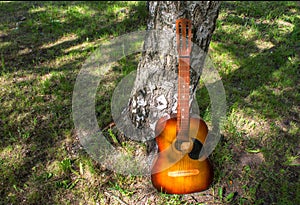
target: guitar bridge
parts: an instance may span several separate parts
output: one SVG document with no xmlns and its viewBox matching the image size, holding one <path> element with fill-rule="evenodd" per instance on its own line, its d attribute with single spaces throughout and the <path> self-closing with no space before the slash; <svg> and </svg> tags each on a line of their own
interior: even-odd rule
<svg viewBox="0 0 300 205">
<path fill-rule="evenodd" d="M 192 176 L 197 175 L 199 174 L 199 170 L 197 169 L 193 169 L 189 170 L 185 170 L 175 171 L 168 172 L 168 176 L 173 177 L 179 177 Z"/>
</svg>

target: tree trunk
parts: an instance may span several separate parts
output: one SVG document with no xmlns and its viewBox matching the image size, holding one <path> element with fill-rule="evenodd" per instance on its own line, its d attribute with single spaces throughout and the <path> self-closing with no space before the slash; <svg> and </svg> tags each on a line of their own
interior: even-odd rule
<svg viewBox="0 0 300 205">
<path fill-rule="evenodd" d="M 146 141 L 155 138 L 154 130 L 157 120 L 165 115 L 171 115 L 176 113 L 177 101 L 177 86 L 178 80 L 177 76 L 178 56 L 173 54 L 176 53 L 175 30 L 175 25 L 176 19 L 183 18 L 191 19 L 193 28 L 192 33 L 193 35 L 192 40 L 194 44 L 191 59 L 191 82 L 190 90 L 191 102 L 194 97 L 199 80 L 201 71 L 201 66 L 204 62 L 205 54 L 208 50 L 218 14 L 220 2 L 212 1 L 151 1 L 147 4 L 149 12 L 149 19 L 147 25 L 147 30 L 161 30 L 167 33 L 169 36 L 162 41 L 162 36 L 157 36 L 157 33 L 152 33 L 146 36 L 143 53 L 137 69 L 136 79 L 134 84 L 126 113 L 129 120 L 123 119 L 117 124 L 122 124 L 122 129 L 127 137 L 140 141 Z M 160 51 L 155 47 L 162 47 L 162 45 L 169 45 Z"/>
</svg>

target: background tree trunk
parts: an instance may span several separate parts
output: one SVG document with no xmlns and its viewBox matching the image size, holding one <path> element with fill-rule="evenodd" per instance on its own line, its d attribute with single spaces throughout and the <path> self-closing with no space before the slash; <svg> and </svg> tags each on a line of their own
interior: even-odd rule
<svg viewBox="0 0 300 205">
<path fill-rule="evenodd" d="M 149 12 L 149 19 L 147 25 L 147 31 L 152 29 L 165 31 L 171 34 L 166 42 L 161 42 L 161 36 L 155 36 L 155 34 L 148 35 L 145 40 L 145 50 L 142 54 L 137 70 L 136 78 L 129 102 L 129 106 L 126 112 L 130 120 L 123 120 L 122 122 L 125 135 L 135 135 L 130 137 L 137 140 L 149 140 L 155 138 L 154 131 L 155 125 L 158 119 L 166 114 L 170 115 L 176 113 L 177 99 L 177 70 L 178 62 L 177 55 L 173 55 L 176 50 L 175 33 L 175 25 L 176 19 L 185 18 L 192 20 L 193 34 L 192 41 L 199 47 L 197 51 L 193 48 L 191 60 L 191 66 L 194 70 L 191 70 L 191 101 L 195 94 L 196 88 L 199 81 L 201 70 L 205 55 L 202 51 L 207 52 L 214 29 L 219 10 L 220 2 L 212 1 L 149 1 L 147 5 Z M 168 44 L 161 53 L 155 48 L 167 43 Z M 136 130 L 133 132 L 128 123 L 132 123 Z"/>
</svg>

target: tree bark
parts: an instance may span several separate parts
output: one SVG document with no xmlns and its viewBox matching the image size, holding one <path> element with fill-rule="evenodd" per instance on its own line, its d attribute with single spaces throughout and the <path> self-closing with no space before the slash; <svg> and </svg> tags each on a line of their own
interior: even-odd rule
<svg viewBox="0 0 300 205">
<path fill-rule="evenodd" d="M 176 55 L 175 28 L 176 19 L 183 18 L 189 18 L 192 22 L 192 40 L 194 44 L 191 59 L 191 71 L 190 90 L 191 102 L 194 97 L 199 80 L 206 53 L 208 50 L 212 35 L 215 28 L 216 20 L 218 16 L 220 2 L 214 1 L 151 1 L 147 4 L 149 12 L 149 17 L 147 25 L 147 30 L 160 30 L 167 33 L 168 37 L 163 40 L 158 34 L 152 33 L 146 36 L 144 47 L 144 51 L 138 65 L 136 77 L 129 102 L 128 107 L 125 112 L 129 120 L 122 119 L 122 129 L 126 135 L 133 139 L 141 141 L 146 141 L 155 138 L 154 130 L 157 120 L 165 115 L 171 115 L 176 113 L 177 99 L 177 86 L 178 80 L 177 76 L 178 60 L 178 56 Z M 163 45 L 168 45 L 163 50 L 157 49 Z M 134 126 L 128 126 L 130 122 Z"/>
</svg>

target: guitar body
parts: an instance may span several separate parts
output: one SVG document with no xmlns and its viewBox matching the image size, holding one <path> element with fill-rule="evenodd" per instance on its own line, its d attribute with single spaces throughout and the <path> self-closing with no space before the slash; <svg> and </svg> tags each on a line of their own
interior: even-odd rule
<svg viewBox="0 0 300 205">
<path fill-rule="evenodd" d="M 202 119 L 194 118 L 190 118 L 190 128 L 189 133 L 193 133 L 191 137 L 192 141 L 191 146 L 188 153 L 183 153 L 176 149 L 176 131 L 177 117 L 171 118 L 166 121 L 162 120 L 158 121 L 156 128 L 156 131 L 160 133 L 156 138 L 156 143 L 157 141 L 159 155 L 153 165 L 151 179 L 154 186 L 158 191 L 171 194 L 185 194 L 202 191 L 207 189 L 211 183 L 213 178 L 213 174 L 212 167 L 207 158 L 201 161 L 198 157 L 207 134 L 208 130 L 207 126 Z M 178 162 L 173 163 L 174 160 Z"/>
</svg>

